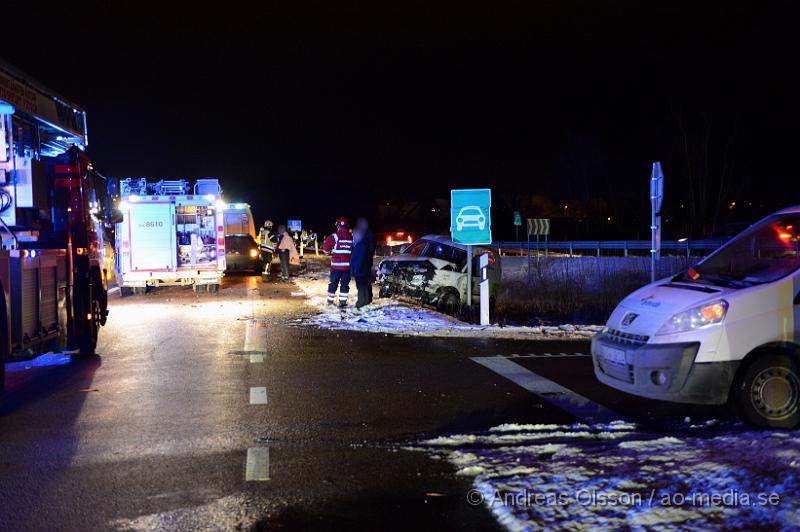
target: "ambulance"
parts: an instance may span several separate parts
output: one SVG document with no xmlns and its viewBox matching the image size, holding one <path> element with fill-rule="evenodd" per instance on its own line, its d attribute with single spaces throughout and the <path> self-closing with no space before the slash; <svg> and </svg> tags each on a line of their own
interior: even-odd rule
<svg viewBox="0 0 800 532">
<path fill-rule="evenodd" d="M 676 275 L 645 286 L 626 297 L 613 312 L 604 329 L 593 338 L 591 350 L 596 377 L 605 384 L 631 394 L 652 399 L 695 404 L 730 404 L 742 419 L 755 426 L 793 429 L 800 425 L 800 205 L 773 214 L 751 226 L 695 266 Z"/>
</svg>

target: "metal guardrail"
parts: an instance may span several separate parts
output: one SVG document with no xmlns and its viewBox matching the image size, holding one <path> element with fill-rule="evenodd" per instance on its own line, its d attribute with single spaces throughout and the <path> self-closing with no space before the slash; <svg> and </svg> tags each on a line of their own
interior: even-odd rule
<svg viewBox="0 0 800 532">
<path fill-rule="evenodd" d="M 547 256 L 548 251 L 565 251 L 572 255 L 577 251 L 596 251 L 598 257 L 602 251 L 622 251 L 626 257 L 629 251 L 645 251 L 649 253 L 651 246 L 650 240 L 606 240 L 602 241 L 540 241 L 537 248 Z M 702 240 L 661 241 L 661 251 L 676 251 L 685 252 L 688 257 L 692 251 L 700 251 L 709 252 L 715 250 L 725 243 L 728 239 L 706 239 Z M 531 251 L 537 250 L 536 242 L 518 241 L 498 241 L 488 247 L 500 249 L 521 249 L 527 251 L 529 244 Z"/>
</svg>

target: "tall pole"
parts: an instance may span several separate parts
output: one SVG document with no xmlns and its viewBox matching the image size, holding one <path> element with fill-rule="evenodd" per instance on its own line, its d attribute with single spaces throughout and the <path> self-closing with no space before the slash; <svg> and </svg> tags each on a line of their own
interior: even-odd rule
<svg viewBox="0 0 800 532">
<path fill-rule="evenodd" d="M 662 168 L 660 162 L 653 162 L 650 183 L 651 215 L 651 283 L 655 282 L 656 272 L 656 262 L 659 257 L 660 247 L 660 214 L 663 198 L 663 186 L 664 178 Z"/>
<path fill-rule="evenodd" d="M 468 308 L 472 308 L 472 275 L 473 269 L 472 265 L 473 253 L 473 245 L 467 245 L 467 290 L 466 303 Z"/>
</svg>

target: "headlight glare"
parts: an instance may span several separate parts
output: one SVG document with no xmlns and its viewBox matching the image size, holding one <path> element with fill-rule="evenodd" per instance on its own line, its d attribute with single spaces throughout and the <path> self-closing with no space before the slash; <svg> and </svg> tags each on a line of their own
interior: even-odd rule
<svg viewBox="0 0 800 532">
<path fill-rule="evenodd" d="M 724 318 L 727 312 L 728 304 L 725 300 L 717 300 L 673 315 L 658 331 L 656 335 L 661 335 L 672 334 L 696 329 L 721 322 Z"/>
</svg>

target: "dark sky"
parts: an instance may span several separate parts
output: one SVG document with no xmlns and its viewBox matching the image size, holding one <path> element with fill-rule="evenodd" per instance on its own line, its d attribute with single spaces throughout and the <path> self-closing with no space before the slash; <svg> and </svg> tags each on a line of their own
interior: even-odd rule
<svg viewBox="0 0 800 532">
<path fill-rule="evenodd" d="M 482 2 L 477 9 L 462 2 L 215 2 L 209 8 L 199 1 L 172 8 L 172 2 L 80 2 L 51 7 L 28 0 L 4 5 L 1 14 L 16 23 L 3 25 L 3 57 L 87 109 L 91 152 L 101 172 L 114 176 L 221 177 L 228 199 L 250 201 L 260 217 L 319 219 L 366 212 L 376 200 L 397 195 L 421 199 L 442 195 L 452 187 L 489 186 L 498 191 L 536 193 L 560 199 L 600 197 L 608 200 L 610 211 L 632 220 L 645 209 L 646 180 L 652 160 L 664 160 L 669 208 L 675 210 L 688 191 L 679 117 L 695 145 L 703 146 L 707 131 L 711 153 L 699 166 L 735 167 L 735 189 L 724 199 L 780 205 L 800 202 L 795 159 L 800 141 L 800 106 L 798 102 L 798 8 L 790 1 L 730 2 L 713 6 L 703 2 L 564 1 Z"/>
</svg>

